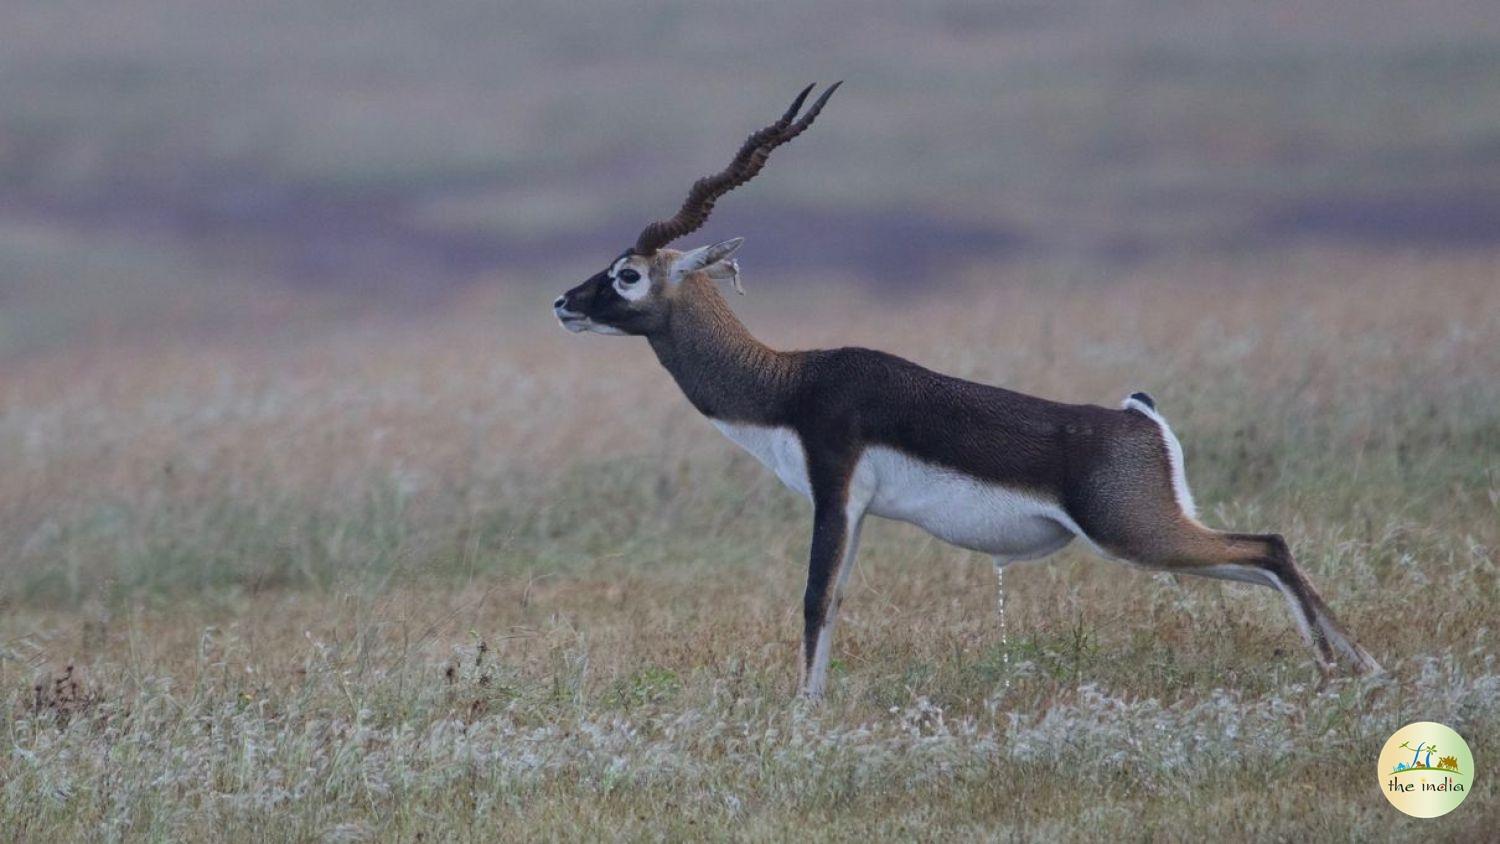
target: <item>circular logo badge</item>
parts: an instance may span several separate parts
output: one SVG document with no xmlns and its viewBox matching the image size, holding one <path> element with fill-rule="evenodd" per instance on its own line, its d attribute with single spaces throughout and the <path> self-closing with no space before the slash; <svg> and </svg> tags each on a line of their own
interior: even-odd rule
<svg viewBox="0 0 1500 844">
<path fill-rule="evenodd" d="M 1408 815 L 1421 818 L 1439 817 L 1458 807 L 1472 790 L 1475 772 L 1472 754 L 1464 739 L 1450 727 L 1434 722 L 1414 722 L 1399 729 L 1389 739 L 1380 753 L 1377 772 L 1382 792 L 1395 808 Z"/>
</svg>

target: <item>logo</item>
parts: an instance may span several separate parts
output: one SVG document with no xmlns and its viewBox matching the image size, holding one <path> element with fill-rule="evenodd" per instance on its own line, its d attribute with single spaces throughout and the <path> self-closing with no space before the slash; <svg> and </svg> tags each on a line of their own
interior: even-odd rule
<svg viewBox="0 0 1500 844">
<path fill-rule="evenodd" d="M 1466 742 L 1451 728 L 1435 722 L 1416 722 L 1402 727 L 1391 736 L 1380 753 L 1377 771 L 1383 793 L 1393 806 L 1407 815 L 1423 818 L 1439 817 L 1458 807 L 1472 790 L 1474 773 L 1473 757 Z"/>
</svg>

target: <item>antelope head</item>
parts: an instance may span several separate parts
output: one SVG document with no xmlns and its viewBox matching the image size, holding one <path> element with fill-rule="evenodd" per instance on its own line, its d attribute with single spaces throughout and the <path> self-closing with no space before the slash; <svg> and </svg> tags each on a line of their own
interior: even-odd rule
<svg viewBox="0 0 1500 844">
<path fill-rule="evenodd" d="M 702 227 L 720 196 L 749 181 L 762 169 L 771 151 L 807 130 L 841 82 L 830 86 L 799 119 L 798 114 L 814 86 L 805 87 L 778 121 L 749 136 L 728 166 L 720 172 L 697 180 L 674 217 L 649 223 L 640 233 L 634 245 L 620 254 L 603 270 L 557 298 L 552 305 L 557 319 L 568 331 L 626 335 L 650 335 L 668 324 L 674 300 L 684 291 L 683 280 L 700 273 L 713 280 L 729 280 L 739 289 L 737 264 L 732 257 L 744 239 L 736 238 L 686 251 L 665 248 L 670 243 Z"/>
</svg>

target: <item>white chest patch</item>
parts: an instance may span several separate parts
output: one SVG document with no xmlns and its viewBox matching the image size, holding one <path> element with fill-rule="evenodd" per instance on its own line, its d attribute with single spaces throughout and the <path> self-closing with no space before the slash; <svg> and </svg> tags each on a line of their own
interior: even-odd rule
<svg viewBox="0 0 1500 844">
<path fill-rule="evenodd" d="M 805 454 L 799 437 L 790 429 L 758 426 L 710 420 L 724 435 L 758 459 L 763 464 L 772 470 L 788 488 L 810 498 L 811 490 Z"/>
<path fill-rule="evenodd" d="M 984 482 L 959 472 L 920 461 L 894 449 L 876 446 L 865 450 L 851 480 L 850 503 L 867 502 L 867 513 L 915 524 L 940 539 L 957 546 L 989 554 L 1007 561 L 1034 559 L 1056 551 L 1081 532 L 1059 505 L 1027 493 Z M 714 421 L 718 429 L 773 471 L 786 487 L 811 498 L 805 453 L 799 438 L 792 430 Z"/>
</svg>

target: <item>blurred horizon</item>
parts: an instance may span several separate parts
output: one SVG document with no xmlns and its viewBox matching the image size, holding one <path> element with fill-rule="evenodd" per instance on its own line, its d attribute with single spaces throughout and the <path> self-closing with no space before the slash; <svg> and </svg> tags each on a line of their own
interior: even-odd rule
<svg viewBox="0 0 1500 844">
<path fill-rule="evenodd" d="M 67 344 L 73 337 L 213 331 L 297 311 L 323 317 L 449 303 L 475 289 L 569 284 L 619 252 L 648 220 L 671 213 L 692 180 L 723 165 L 745 134 L 771 120 L 806 81 L 847 80 L 814 130 L 782 151 L 755 182 L 725 200 L 698 240 L 744 235 L 753 282 L 805 278 L 896 291 L 972 277 L 975 267 L 1082 267 L 1098 278 L 1146 263 L 1320 249 L 1491 254 L 1500 248 L 1500 17 L 1482 3 L 1277 2 L 1226 6 L 1176 2 L 855 4 L 759 4 L 751 15 L 725 4 L 579 4 L 209 3 L 127 0 L 108 5 L 30 1 L 11 4 L 0 40 L 0 354 Z"/>
</svg>

